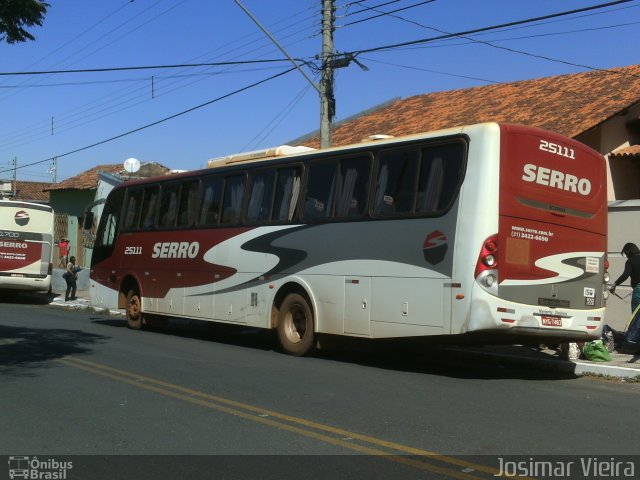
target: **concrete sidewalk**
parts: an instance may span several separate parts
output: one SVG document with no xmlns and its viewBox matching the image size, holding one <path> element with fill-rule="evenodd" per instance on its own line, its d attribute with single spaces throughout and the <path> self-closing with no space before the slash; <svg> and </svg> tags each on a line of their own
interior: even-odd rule
<svg viewBox="0 0 640 480">
<path fill-rule="evenodd" d="M 489 345 L 480 347 L 466 346 L 445 346 L 441 348 L 449 352 L 453 352 L 459 357 L 471 360 L 489 362 L 501 365 L 507 365 L 530 368 L 580 376 L 585 375 L 593 375 L 623 379 L 627 381 L 640 381 L 640 354 L 633 355 L 615 352 L 611 353 L 612 360 L 608 362 L 594 362 L 586 360 L 562 360 L 555 350 L 538 350 L 530 347 L 518 345 Z M 60 284 L 54 284 L 54 291 L 55 297 L 49 304 L 54 307 L 72 309 L 90 309 L 98 313 L 124 316 L 124 311 L 92 307 L 90 303 L 88 285 L 88 281 L 85 288 L 76 291 L 77 299 L 64 302 L 64 288 L 60 289 Z"/>
</svg>

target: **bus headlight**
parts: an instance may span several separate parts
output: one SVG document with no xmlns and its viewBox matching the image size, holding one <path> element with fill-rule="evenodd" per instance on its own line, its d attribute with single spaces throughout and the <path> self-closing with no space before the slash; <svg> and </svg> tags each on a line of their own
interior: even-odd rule
<svg viewBox="0 0 640 480">
<path fill-rule="evenodd" d="M 606 300 L 609 298 L 609 291 L 608 289 L 604 289 L 603 292 L 603 299 Z"/>
<path fill-rule="evenodd" d="M 609 272 L 605 272 L 603 278 L 603 279 L 605 283 L 609 283 L 610 279 L 610 277 Z"/>
</svg>

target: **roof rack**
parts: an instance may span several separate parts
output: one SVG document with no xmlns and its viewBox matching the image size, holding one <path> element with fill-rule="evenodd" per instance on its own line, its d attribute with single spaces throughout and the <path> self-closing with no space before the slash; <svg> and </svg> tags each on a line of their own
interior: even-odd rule
<svg viewBox="0 0 640 480">
<path fill-rule="evenodd" d="M 207 161 L 207 166 L 210 168 L 214 168 L 232 164 L 248 162 L 296 154 L 316 150 L 314 148 L 302 146 L 296 146 L 282 145 L 277 147 L 273 147 L 261 150 L 241 153 L 215 158 Z"/>
</svg>

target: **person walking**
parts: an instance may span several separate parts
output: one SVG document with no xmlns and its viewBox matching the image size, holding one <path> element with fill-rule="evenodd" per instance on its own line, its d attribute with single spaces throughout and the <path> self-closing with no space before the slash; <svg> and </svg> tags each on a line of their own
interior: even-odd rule
<svg viewBox="0 0 640 480">
<path fill-rule="evenodd" d="M 627 257 L 623 273 L 621 275 L 614 283 L 613 287 L 609 290 L 614 293 L 616 288 L 630 277 L 630 283 L 632 288 L 631 311 L 632 315 L 640 303 L 640 250 L 636 244 L 629 242 L 624 245 L 621 254 Z"/>
<path fill-rule="evenodd" d="M 66 269 L 64 276 L 67 286 L 65 296 L 65 301 L 74 300 L 76 299 L 77 279 L 77 273 L 80 269 L 75 264 L 76 260 L 74 256 L 71 256 L 67 264 Z"/>
</svg>

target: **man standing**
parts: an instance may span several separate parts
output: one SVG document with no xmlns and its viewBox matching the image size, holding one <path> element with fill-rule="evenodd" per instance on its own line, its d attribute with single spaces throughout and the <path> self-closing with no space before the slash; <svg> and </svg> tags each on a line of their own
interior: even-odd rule
<svg viewBox="0 0 640 480">
<path fill-rule="evenodd" d="M 621 276 L 615 281 L 614 285 L 611 289 L 611 293 L 615 292 L 615 288 L 624 282 L 629 276 L 632 289 L 631 310 L 632 314 L 640 303 L 640 249 L 633 243 L 626 243 L 623 248 L 621 253 L 627 257 L 624 270 Z"/>
</svg>

